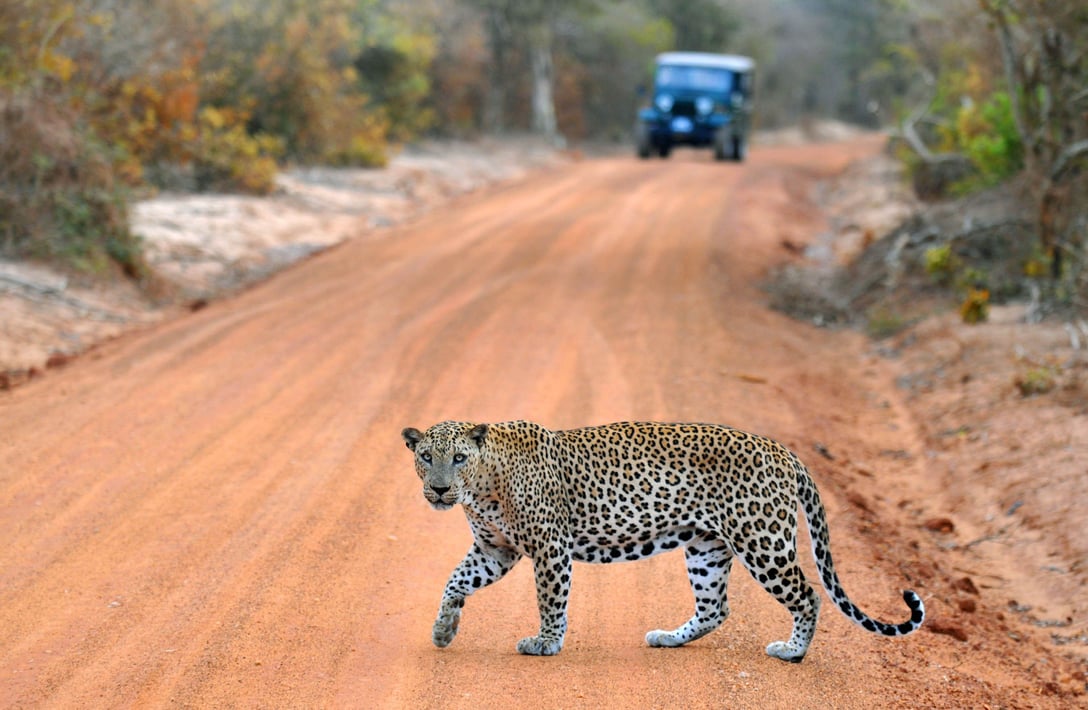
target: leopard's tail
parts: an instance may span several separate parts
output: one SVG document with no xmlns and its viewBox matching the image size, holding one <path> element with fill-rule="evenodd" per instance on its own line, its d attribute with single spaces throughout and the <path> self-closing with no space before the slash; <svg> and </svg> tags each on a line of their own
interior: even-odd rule
<svg viewBox="0 0 1088 710">
<path fill-rule="evenodd" d="M 910 619 L 898 624 L 889 624 L 875 620 L 856 606 L 848 597 L 841 584 L 833 564 L 829 540 L 829 530 L 825 513 L 819 494 L 807 470 L 799 461 L 795 462 L 800 503 L 803 507 L 810 532 L 813 553 L 822 584 L 832 601 L 847 618 L 871 632 L 889 636 L 900 636 L 912 633 L 922 625 L 925 617 L 923 600 L 914 591 L 906 590 L 901 594 L 911 612 Z"/>
</svg>

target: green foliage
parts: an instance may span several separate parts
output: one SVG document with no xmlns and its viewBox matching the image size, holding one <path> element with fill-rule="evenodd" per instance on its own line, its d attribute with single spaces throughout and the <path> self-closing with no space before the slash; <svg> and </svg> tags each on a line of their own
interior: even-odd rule
<svg viewBox="0 0 1088 710">
<path fill-rule="evenodd" d="M 324 155 L 324 161 L 332 165 L 341 166 L 382 167 L 388 163 L 387 139 L 387 121 L 379 116 L 374 116 L 368 124 L 356 126 L 345 141 L 340 141 L 334 146 L 330 146 Z"/>
<path fill-rule="evenodd" d="M 963 193 L 998 184 L 1021 170 L 1024 164 L 1023 147 L 1012 113 L 1010 98 L 1005 91 L 997 91 L 990 95 L 987 100 L 980 104 L 969 102 L 958 110 L 949 138 L 956 148 L 967 157 L 978 170 L 978 174 L 958 184 L 954 191 Z"/>
<path fill-rule="evenodd" d="M 53 239 L 29 242 L 31 255 L 46 258 L 58 258 L 82 271 L 99 275 L 107 272 L 111 263 L 118 264 L 127 275 L 135 277 L 144 275 L 145 271 L 139 239 L 127 227 L 127 206 L 123 192 L 106 187 L 85 186 L 75 189 L 44 191 L 40 204 L 52 224 L 51 234 Z"/>
<path fill-rule="evenodd" d="M 1044 253 L 1040 247 L 1036 245 L 1031 254 L 1025 261 L 1023 265 L 1023 271 L 1024 275 L 1030 278 L 1042 278 L 1050 275 L 1053 261 L 1051 257 Z"/>
<path fill-rule="evenodd" d="M 645 87 L 652 77 L 653 58 L 659 53 L 676 47 L 675 30 L 668 20 L 631 6 L 616 5 L 606 7 L 586 19 L 581 32 L 569 38 L 562 47 L 569 63 L 581 67 L 578 83 L 559 93 L 561 129 L 572 134 L 572 118 L 576 118 L 586 133 L 626 140 L 640 99 L 636 87 Z"/>
<path fill-rule="evenodd" d="M 962 321 L 969 324 L 975 324 L 987 321 L 989 314 L 989 305 L 990 295 L 987 289 L 980 287 L 969 287 L 959 309 Z"/>
<path fill-rule="evenodd" d="M 740 23 L 738 18 L 730 8 L 714 0 L 650 0 L 649 4 L 654 12 L 673 27 L 675 49 L 689 51 L 726 52 L 734 36 L 738 31 Z"/>
<path fill-rule="evenodd" d="M 81 126 L 67 106 L 32 92 L 0 89 L 0 134 L 7 139 L 0 144 L 0 250 L 9 254 L 58 261 L 85 273 L 106 274 L 114 264 L 130 277 L 143 277 L 146 273 L 139 240 L 128 228 L 127 189 L 114 178 L 110 152 Z"/>
<path fill-rule="evenodd" d="M 197 190 L 227 190 L 236 189 L 255 194 L 267 194 L 274 189 L 277 166 L 273 157 L 282 153 L 282 140 L 267 134 L 250 135 L 241 121 L 230 119 L 230 114 L 211 107 L 206 107 L 200 111 L 197 123 L 197 134 L 191 144 Z"/>
<path fill-rule="evenodd" d="M 924 252 L 925 270 L 937 283 L 946 285 L 951 283 L 956 273 L 962 265 L 961 261 L 953 252 L 950 244 L 945 244 L 929 248 Z"/>
<path fill-rule="evenodd" d="M 428 72 L 437 50 L 434 36 L 404 29 L 381 41 L 365 47 L 354 59 L 353 66 L 358 75 L 358 85 L 369 100 L 369 105 L 375 109 L 387 123 L 390 136 L 393 140 L 407 140 L 434 126 L 436 118 L 434 109 L 427 105 L 431 90 L 431 82 Z"/>
<path fill-rule="evenodd" d="M 384 164 L 389 124 L 381 106 L 375 105 L 365 93 L 365 84 L 354 65 L 364 48 L 364 22 L 379 12 L 370 3 L 329 0 L 304 3 L 293 0 L 274 0 L 266 3 L 234 4 L 231 12 L 216 16 L 201 64 L 203 101 L 215 107 L 237 110 L 247 116 L 246 127 L 251 134 L 263 133 L 278 139 L 287 159 L 306 163 L 325 162 L 371 165 Z M 403 127 L 400 137 L 415 136 L 427 121 Z M 417 73 L 418 63 L 404 80 L 409 85 Z M 414 101 L 421 97 L 418 92 L 405 100 Z M 392 37 L 394 44 L 401 41 L 399 35 Z"/>
<path fill-rule="evenodd" d="M 431 125 L 433 113 L 423 106 L 430 91 L 427 72 L 434 54 L 433 35 L 426 30 L 410 30 L 389 19 L 391 4 L 374 0 L 151 0 L 119 3 L 108 0 L 10 0 L 0 5 L 0 251 L 62 261 L 80 270 L 101 273 L 113 262 L 133 277 L 145 274 L 140 244 L 127 227 L 128 191 L 165 176 L 181 176 L 197 189 L 265 194 L 274 188 L 278 160 L 374 166 L 386 164 L 388 140 L 409 140 Z M 362 76 L 355 63 L 379 42 L 391 50 L 390 64 L 381 76 Z"/>
<path fill-rule="evenodd" d="M 1015 377 L 1014 383 L 1023 397 L 1027 397 L 1047 393 L 1055 388 L 1060 371 L 1056 366 L 1046 365 L 1032 365 Z"/>
<path fill-rule="evenodd" d="M 926 121 L 915 126 L 924 142 L 937 154 L 956 154 L 966 159 L 960 174 L 948 173 L 938 187 L 941 194 L 962 195 L 996 185 L 1024 168 L 1024 150 L 1013 113 L 1012 102 L 998 64 L 981 60 L 983 53 L 993 50 L 993 45 L 975 33 L 964 34 L 956 29 L 957 22 L 951 22 L 913 39 L 915 46 L 902 49 L 902 58 L 933 79 L 927 91 L 932 92 Z M 919 159 L 909 151 L 901 153 L 908 167 Z M 903 106 L 899 113 L 904 114 L 915 107 Z M 977 12 L 965 6 L 959 10 L 965 13 Z"/>
<path fill-rule="evenodd" d="M 893 336 L 901 331 L 908 325 L 908 321 L 900 314 L 883 306 L 872 309 L 867 315 L 866 331 L 871 338 L 881 339 Z"/>
<path fill-rule="evenodd" d="M 973 289 L 984 289 L 990 280 L 986 271 L 975 266 L 961 264 L 959 269 L 956 271 L 953 283 L 954 288 L 958 291 L 966 293 Z"/>
</svg>

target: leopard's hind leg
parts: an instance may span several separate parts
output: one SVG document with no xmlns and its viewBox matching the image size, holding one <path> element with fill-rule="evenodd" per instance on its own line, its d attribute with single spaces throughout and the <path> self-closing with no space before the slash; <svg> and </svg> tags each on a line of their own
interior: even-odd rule
<svg viewBox="0 0 1088 710">
<path fill-rule="evenodd" d="M 685 548 L 685 553 L 688 577 L 695 596 L 695 613 L 685 624 L 671 631 L 657 629 L 646 634 L 646 642 L 654 647 L 678 647 L 702 637 L 719 627 L 730 614 L 727 599 L 727 588 L 734 555 L 730 546 L 717 538 L 704 537 Z"/>
<path fill-rule="evenodd" d="M 787 557 L 759 555 L 754 566 L 745 560 L 746 565 L 754 578 L 773 596 L 789 610 L 793 619 L 793 630 L 788 641 L 777 641 L 767 645 L 766 654 L 785 661 L 796 663 L 802 662 L 814 635 L 821 603 L 819 595 L 806 579 L 800 567 L 794 562 L 787 562 Z M 776 561 L 772 564 L 764 566 L 757 563 L 767 557 Z"/>
</svg>

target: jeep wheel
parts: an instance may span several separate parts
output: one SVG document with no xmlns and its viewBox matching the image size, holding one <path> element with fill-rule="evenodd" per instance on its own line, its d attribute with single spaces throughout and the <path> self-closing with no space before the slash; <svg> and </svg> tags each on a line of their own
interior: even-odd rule
<svg viewBox="0 0 1088 710">
<path fill-rule="evenodd" d="M 652 147 L 648 130 L 644 127 L 639 127 L 636 132 L 637 156 L 642 159 L 648 159 L 651 155 L 652 151 Z"/>
<path fill-rule="evenodd" d="M 730 156 L 727 152 L 723 141 L 719 138 L 715 139 L 713 147 L 715 160 L 720 161 L 726 161 Z"/>
<path fill-rule="evenodd" d="M 669 157 L 672 148 L 671 145 L 664 144 L 658 147 L 658 153 L 661 158 L 666 159 Z"/>
<path fill-rule="evenodd" d="M 745 160 L 747 151 L 747 142 L 743 136 L 737 135 L 733 135 L 731 142 L 731 159 L 736 162 L 742 162 Z"/>
<path fill-rule="evenodd" d="M 731 136 L 723 129 L 719 129 L 714 133 L 713 144 L 713 152 L 715 160 L 720 161 L 724 161 L 731 158 Z"/>
</svg>

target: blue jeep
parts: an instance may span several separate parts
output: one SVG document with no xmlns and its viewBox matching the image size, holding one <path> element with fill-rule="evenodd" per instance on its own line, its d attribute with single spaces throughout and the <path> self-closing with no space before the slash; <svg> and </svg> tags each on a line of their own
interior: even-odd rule
<svg viewBox="0 0 1088 710">
<path fill-rule="evenodd" d="M 668 52 L 657 56 L 654 86 L 651 104 L 639 111 L 636 132 L 637 154 L 642 158 L 649 158 L 654 152 L 665 159 L 675 145 L 712 147 L 717 160 L 743 161 L 747 151 L 755 62 L 745 56 L 687 52 Z"/>
</svg>

